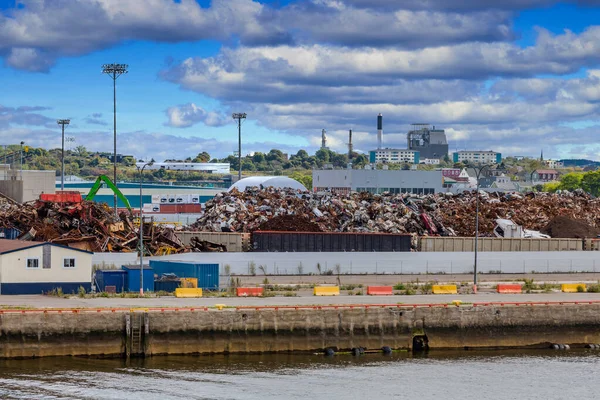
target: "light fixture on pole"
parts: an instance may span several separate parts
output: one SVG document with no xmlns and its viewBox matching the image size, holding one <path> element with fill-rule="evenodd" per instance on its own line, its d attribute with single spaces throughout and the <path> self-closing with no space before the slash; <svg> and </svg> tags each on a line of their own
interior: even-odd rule
<svg viewBox="0 0 600 400">
<path fill-rule="evenodd" d="M 64 169 L 64 157 L 65 137 L 64 133 L 65 129 L 65 125 L 69 125 L 70 123 L 70 119 L 58 119 L 56 123 L 62 126 L 62 143 L 61 164 L 61 191 L 64 191 L 64 178 L 65 174 Z"/>
<path fill-rule="evenodd" d="M 140 184 L 140 195 L 139 199 L 140 203 L 139 214 L 139 249 L 140 271 L 140 296 L 143 296 L 143 255 L 144 251 L 143 242 L 143 230 L 144 226 L 143 217 L 143 198 L 142 194 L 143 186 L 143 172 L 146 167 L 153 165 L 153 161 L 145 163 L 142 161 L 135 164 L 139 174 Z"/>
<path fill-rule="evenodd" d="M 23 146 L 25 142 L 23 141 L 21 141 L 20 144 L 20 163 L 21 179 L 22 179 L 23 161 Z"/>
<path fill-rule="evenodd" d="M 479 167 L 474 167 L 476 175 L 476 205 L 475 228 L 474 255 L 474 282 L 473 287 L 474 293 L 477 293 L 477 272 L 478 250 L 478 244 L 479 222 L 479 199 L 480 181 L 480 177 L 482 173 L 486 168 L 490 168 L 490 165 L 484 165 Z"/>
<path fill-rule="evenodd" d="M 247 114 L 245 113 L 232 113 L 232 119 L 237 120 L 238 128 L 238 180 L 241 180 L 242 173 L 241 154 L 241 128 L 242 120 L 247 118 Z"/>
<path fill-rule="evenodd" d="M 117 133 L 116 126 L 117 122 L 116 115 L 116 81 L 118 77 L 124 74 L 128 73 L 128 64 L 120 64 L 114 63 L 112 64 L 102 64 L 102 73 L 107 75 L 113 79 L 113 90 L 114 126 L 114 144 L 113 165 L 114 169 L 113 180 L 114 185 L 117 186 Z M 116 216 L 117 214 L 117 196 L 115 192 L 114 197 L 114 210 Z"/>
</svg>

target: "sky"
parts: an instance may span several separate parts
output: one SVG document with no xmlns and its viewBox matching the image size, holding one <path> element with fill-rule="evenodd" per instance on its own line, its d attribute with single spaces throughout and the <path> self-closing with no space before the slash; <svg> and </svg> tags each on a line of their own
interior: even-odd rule
<svg viewBox="0 0 600 400">
<path fill-rule="evenodd" d="M 206 151 L 219 159 L 237 151 L 237 126 L 230 114 L 238 112 L 248 113 L 242 127 L 242 154 L 276 148 L 292 154 L 303 148 L 312 153 L 320 147 L 322 129 L 326 129 L 330 149 L 347 152 L 348 130 L 353 129 L 354 150 L 365 152 L 376 148 L 376 117 L 383 113 L 384 147 L 406 148 L 406 135 L 411 123 L 429 123 L 446 130 L 451 150 L 495 150 L 506 156 L 538 156 L 543 149 L 545 158 L 600 158 L 600 0 L 270 0 L 0 0 L 0 146 L 22 142 L 35 147 L 60 148 L 61 134 L 56 119 L 72 119 L 66 130 L 70 147 L 82 145 L 90 150 L 113 151 L 113 91 L 111 78 L 102 74 L 102 63 L 127 63 L 128 73 L 117 78 L 117 151 L 141 159 L 185 158 Z"/>
</svg>

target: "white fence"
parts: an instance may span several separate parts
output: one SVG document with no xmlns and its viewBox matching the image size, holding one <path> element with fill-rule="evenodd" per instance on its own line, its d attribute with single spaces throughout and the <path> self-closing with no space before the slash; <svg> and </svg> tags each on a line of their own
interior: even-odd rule
<svg viewBox="0 0 600 400">
<path fill-rule="evenodd" d="M 220 265 L 220 273 L 224 276 L 227 268 L 231 274 L 250 274 L 253 270 L 258 275 L 265 274 L 288 275 L 325 273 L 330 270 L 334 274 L 438 274 L 472 273 L 473 269 L 474 256 L 473 252 L 435 252 L 419 253 L 415 252 L 397 253 L 380 252 L 372 253 L 251 253 L 190 253 L 150 258 L 148 259 L 176 260 L 200 263 L 216 263 Z M 482 273 L 543 273 L 600 272 L 600 259 L 598 252 L 578 251 L 566 252 L 481 252 L 478 257 L 478 271 Z M 95 253 L 94 258 L 94 265 L 122 264 L 134 263 L 136 255 L 132 253 L 118 254 L 115 259 L 115 253 Z"/>
</svg>

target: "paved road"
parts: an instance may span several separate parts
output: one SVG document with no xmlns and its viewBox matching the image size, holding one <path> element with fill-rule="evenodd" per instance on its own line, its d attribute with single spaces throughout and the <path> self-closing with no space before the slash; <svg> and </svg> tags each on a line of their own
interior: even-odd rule
<svg viewBox="0 0 600 400">
<path fill-rule="evenodd" d="M 495 293 L 481 293 L 474 295 L 453 295 L 367 296 L 311 297 L 279 297 L 257 298 L 216 298 L 180 299 L 172 297 L 148 298 L 92 298 L 88 299 L 76 298 L 61 298 L 36 295 L 14 296 L 0 296 L 0 307 L 51 308 L 114 308 L 151 307 L 189 307 L 212 306 L 216 304 L 224 304 L 229 306 L 318 305 L 369 304 L 396 304 L 400 303 L 409 304 L 448 303 L 454 300 L 473 303 L 480 302 L 530 302 L 593 301 L 600 301 L 600 293 L 559 293 L 502 295 Z"/>
</svg>

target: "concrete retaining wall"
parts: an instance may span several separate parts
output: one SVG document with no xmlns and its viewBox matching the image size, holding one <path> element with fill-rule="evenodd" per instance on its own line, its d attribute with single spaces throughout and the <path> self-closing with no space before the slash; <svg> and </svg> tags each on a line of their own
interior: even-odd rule
<svg viewBox="0 0 600 400">
<path fill-rule="evenodd" d="M 78 355 L 108 356 L 175 354 L 251 353 L 274 352 L 315 352 L 330 347 L 346 350 L 356 347 L 376 349 L 386 346 L 398 349 L 412 349 L 413 335 L 426 335 L 430 348 L 548 347 L 552 343 L 570 344 L 573 348 L 590 343 L 600 343 L 600 304 L 582 305 L 464 306 L 404 308 L 392 307 L 379 308 L 301 309 L 259 309 L 149 312 L 10 313 L 0 314 L 0 358 L 11 358 Z M 138 342 L 131 341 L 135 332 L 142 332 Z M 139 326 L 132 328 L 135 320 L 142 321 Z"/>
</svg>

